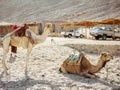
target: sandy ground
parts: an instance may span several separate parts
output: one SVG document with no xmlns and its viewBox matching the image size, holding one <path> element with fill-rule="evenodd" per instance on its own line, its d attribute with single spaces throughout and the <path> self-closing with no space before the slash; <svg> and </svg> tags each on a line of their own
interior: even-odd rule
<svg viewBox="0 0 120 90">
<path fill-rule="evenodd" d="M 3 68 L 2 70 L 1 63 L 0 61 L 0 65 L 0 90 L 120 90 L 120 57 L 118 56 L 114 56 L 114 59 L 109 62 L 106 67 L 102 69 L 99 73 L 96 74 L 100 76 L 100 78 L 96 79 L 91 79 L 82 77 L 77 75 L 69 74 L 63 74 L 58 71 L 60 66 L 62 63 L 73 51 L 71 48 L 64 46 L 61 45 L 67 44 L 78 43 L 78 44 L 82 43 L 91 44 L 103 44 L 103 41 L 88 40 L 82 39 L 73 39 L 53 38 L 56 42 L 57 46 L 53 44 L 53 46 L 51 46 L 50 41 L 51 38 L 47 38 L 47 40 L 42 44 L 40 44 L 33 48 L 33 50 L 30 57 L 29 64 L 29 70 L 28 74 L 29 78 L 27 81 L 25 78 L 24 70 L 25 62 L 25 58 L 26 50 L 21 48 L 18 49 L 18 52 L 17 57 L 15 61 L 11 60 L 11 62 L 9 58 L 10 55 L 8 54 L 7 62 L 9 70 L 9 74 L 10 74 L 6 79 L 2 74 Z M 90 54 L 86 53 L 86 57 L 90 59 L 93 64 L 96 64 L 97 61 L 99 56 L 98 54 Z M 107 44 L 120 45 L 119 41 L 104 41 L 104 44 Z M 0 60 L 2 59 L 2 48 L 0 48 Z M 108 73 L 105 71 L 108 70 Z"/>
</svg>

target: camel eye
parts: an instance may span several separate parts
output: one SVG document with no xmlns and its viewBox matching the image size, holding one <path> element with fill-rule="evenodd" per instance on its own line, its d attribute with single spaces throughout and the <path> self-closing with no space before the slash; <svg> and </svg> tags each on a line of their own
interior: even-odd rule
<svg viewBox="0 0 120 90">
<path fill-rule="evenodd" d="M 111 56 L 111 54 L 107 54 L 107 56 Z"/>
<path fill-rule="evenodd" d="M 103 53 L 100 55 L 104 55 L 103 56 L 107 53 Z"/>
<path fill-rule="evenodd" d="M 103 55 L 106 57 L 107 57 L 107 54 Z"/>
<path fill-rule="evenodd" d="M 101 54 L 104 55 L 104 53 Z"/>
</svg>

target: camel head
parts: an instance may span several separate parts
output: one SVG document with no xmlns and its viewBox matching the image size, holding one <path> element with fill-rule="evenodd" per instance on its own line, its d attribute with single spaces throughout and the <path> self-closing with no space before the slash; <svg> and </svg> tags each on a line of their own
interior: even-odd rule
<svg viewBox="0 0 120 90">
<path fill-rule="evenodd" d="M 29 27 L 29 25 L 25 23 L 23 27 L 26 29 L 30 28 Z"/>
<path fill-rule="evenodd" d="M 104 67 L 106 63 L 112 59 L 113 59 L 113 56 L 109 53 L 103 52 L 105 53 L 101 53 L 100 57 L 100 61 L 101 59 L 104 63 L 104 65 L 103 65 Z"/>
<path fill-rule="evenodd" d="M 45 26 L 46 30 L 45 28 L 45 31 L 49 30 L 49 32 L 52 32 L 53 30 L 53 24 L 51 23 L 47 23 Z"/>
</svg>

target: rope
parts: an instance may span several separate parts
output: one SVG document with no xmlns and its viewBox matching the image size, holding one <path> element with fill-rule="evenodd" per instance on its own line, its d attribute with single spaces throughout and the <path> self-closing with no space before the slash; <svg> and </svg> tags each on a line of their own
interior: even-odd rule
<svg viewBox="0 0 120 90">
<path fill-rule="evenodd" d="M 54 39 L 51 39 L 51 47 L 53 46 L 53 42 L 56 46 L 61 46 L 57 44 Z M 61 51 L 57 48 L 54 48 L 57 50 L 54 50 L 59 52 Z"/>
</svg>

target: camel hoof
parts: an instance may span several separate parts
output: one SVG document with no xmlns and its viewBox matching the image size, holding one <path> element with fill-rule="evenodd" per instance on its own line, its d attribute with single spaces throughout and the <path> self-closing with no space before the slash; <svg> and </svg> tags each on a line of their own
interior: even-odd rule
<svg viewBox="0 0 120 90">
<path fill-rule="evenodd" d="M 62 73 L 61 67 L 60 69 L 59 67 L 59 72 Z"/>
<path fill-rule="evenodd" d="M 29 80 L 30 79 L 29 76 L 25 76 L 25 80 Z"/>
<path fill-rule="evenodd" d="M 9 77 L 10 74 L 7 72 L 5 72 L 3 73 L 5 77 Z"/>
<path fill-rule="evenodd" d="M 96 78 L 96 76 L 92 76 L 89 78 L 94 79 Z"/>
<path fill-rule="evenodd" d="M 94 77 L 99 78 L 101 78 L 97 75 Z"/>
</svg>

